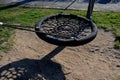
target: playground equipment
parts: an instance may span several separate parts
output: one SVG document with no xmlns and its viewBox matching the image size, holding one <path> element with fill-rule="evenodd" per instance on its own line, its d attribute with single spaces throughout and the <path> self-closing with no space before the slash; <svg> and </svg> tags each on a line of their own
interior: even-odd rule
<svg viewBox="0 0 120 80">
<path fill-rule="evenodd" d="M 37 22 L 35 26 L 35 30 L 28 29 L 28 27 L 26 26 L 19 25 L 13 24 L 9 24 L 1 22 L 0 23 L 1 26 L 9 27 L 17 29 L 25 30 L 35 32 L 39 38 L 47 42 L 55 45 L 64 46 L 76 46 L 85 44 L 91 41 L 96 37 L 97 33 L 97 28 L 95 24 L 93 23 L 92 18 L 92 14 L 95 0 L 89 0 L 88 10 L 87 11 L 86 18 L 81 17 L 73 14 L 63 14 L 65 10 L 66 10 L 77 0 L 73 0 L 70 4 L 65 7 L 60 13 L 44 17 L 44 18 Z"/>
</svg>

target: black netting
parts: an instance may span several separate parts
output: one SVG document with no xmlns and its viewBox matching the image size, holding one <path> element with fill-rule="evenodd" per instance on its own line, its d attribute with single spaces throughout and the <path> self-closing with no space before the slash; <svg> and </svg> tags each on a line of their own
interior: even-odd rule
<svg viewBox="0 0 120 80">
<path fill-rule="evenodd" d="M 90 33 L 91 35 L 91 27 L 88 21 L 87 23 L 86 21 L 81 19 L 81 20 L 75 18 L 69 17 L 65 17 L 61 16 L 63 17 L 59 17 L 55 16 L 57 17 L 51 18 L 46 20 L 41 24 L 40 31 L 44 33 L 49 34 L 49 37 L 52 37 L 62 39 L 77 39 L 84 38 L 84 37 L 89 35 Z"/>
</svg>

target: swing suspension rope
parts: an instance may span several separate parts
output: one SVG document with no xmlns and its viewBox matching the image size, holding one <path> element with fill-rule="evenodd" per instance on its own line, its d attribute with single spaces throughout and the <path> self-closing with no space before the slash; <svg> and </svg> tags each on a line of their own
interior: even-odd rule
<svg viewBox="0 0 120 80">
<path fill-rule="evenodd" d="M 63 9 L 60 13 L 61 14 L 66 10 L 74 3 L 77 1 L 75 0 L 73 0 L 70 4 Z"/>
<path fill-rule="evenodd" d="M 32 26 L 25 26 L 18 24 L 9 24 L 1 22 L 0 21 L 0 26 L 5 26 L 5 27 L 17 29 L 22 30 L 34 32 L 36 32 L 34 29 L 33 31 L 34 27 Z"/>
</svg>

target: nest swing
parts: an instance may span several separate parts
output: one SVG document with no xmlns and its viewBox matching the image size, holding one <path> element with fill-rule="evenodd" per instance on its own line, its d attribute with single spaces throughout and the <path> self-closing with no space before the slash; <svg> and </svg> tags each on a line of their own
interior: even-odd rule
<svg viewBox="0 0 120 80">
<path fill-rule="evenodd" d="M 32 32 L 35 32 L 39 38 L 47 42 L 55 45 L 64 46 L 77 46 L 85 44 L 91 41 L 96 37 L 97 33 L 97 28 L 95 24 L 93 22 L 91 17 L 94 5 L 95 0 L 89 0 L 89 4 L 87 12 L 86 18 L 81 17 L 76 15 L 70 14 L 63 14 L 63 12 L 69 8 L 76 0 L 75 0 L 70 3 L 72 4 L 70 4 L 58 14 L 56 14 L 45 17 L 36 23 L 35 27 L 35 31 Z M 33 31 L 31 30 L 22 28 L 20 25 L 12 25 L 4 23 L 1 22 L 0 25 L 2 26 L 10 26 L 8 27 L 15 28 L 24 30 Z"/>
</svg>

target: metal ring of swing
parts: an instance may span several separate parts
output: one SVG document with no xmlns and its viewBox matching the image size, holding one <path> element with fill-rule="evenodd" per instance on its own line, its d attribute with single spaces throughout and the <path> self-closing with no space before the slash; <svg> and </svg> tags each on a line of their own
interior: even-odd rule
<svg viewBox="0 0 120 80">
<path fill-rule="evenodd" d="M 76 46 L 85 44 L 91 41 L 96 37 L 97 33 L 97 29 L 96 25 L 90 20 L 85 18 L 83 18 L 75 15 L 58 14 L 54 15 L 48 16 L 39 21 L 38 22 L 35 27 L 36 35 L 37 33 L 38 37 L 47 42 L 53 44 L 63 46 Z"/>
</svg>

